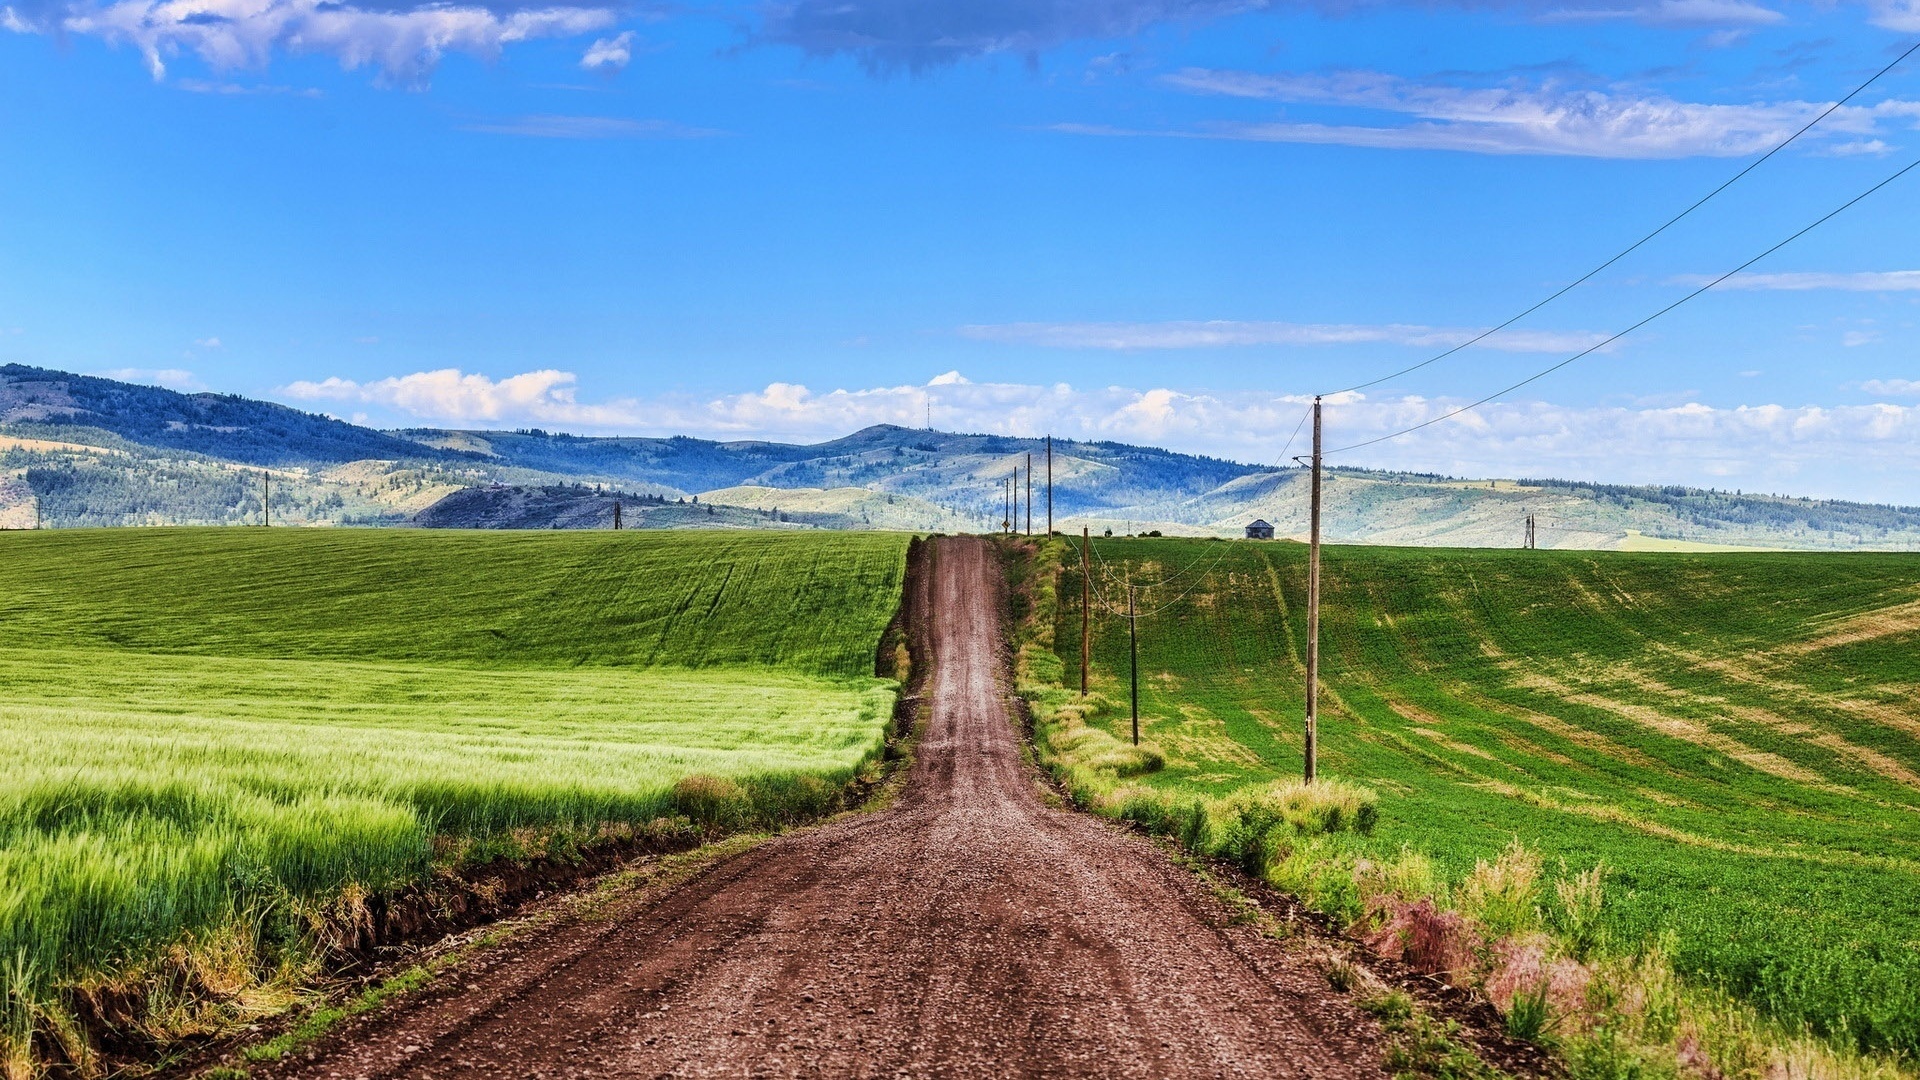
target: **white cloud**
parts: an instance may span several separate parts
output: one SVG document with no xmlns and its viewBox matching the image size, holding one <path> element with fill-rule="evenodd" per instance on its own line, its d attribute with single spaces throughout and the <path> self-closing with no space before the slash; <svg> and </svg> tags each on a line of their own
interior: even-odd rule
<svg viewBox="0 0 1920 1080">
<path fill-rule="evenodd" d="M 462 130 L 480 133 L 545 138 L 574 139 L 687 138 L 702 138 L 723 134 L 716 130 L 690 127 L 663 120 L 640 120 L 606 117 L 557 115 L 537 115 L 512 119 L 463 125 Z"/>
<path fill-rule="evenodd" d="M 95 376 L 118 381 L 153 385 L 178 391 L 204 390 L 204 386 L 191 371 L 180 369 L 161 369 L 119 368 L 88 373 Z"/>
<path fill-rule="evenodd" d="M 1851 348 L 1875 343 L 1881 340 L 1881 334 L 1876 331 L 1846 331 L 1842 337 L 1842 346 Z"/>
<path fill-rule="evenodd" d="M 222 341 L 217 337 L 209 337 L 201 339 L 195 339 L 194 344 L 200 347 L 210 349 L 217 349 L 222 348 Z"/>
<path fill-rule="evenodd" d="M 621 71 L 631 62 L 633 42 L 636 36 L 630 29 L 612 38 L 597 39 L 586 51 L 580 62 L 580 68 L 587 70 L 605 70 L 611 73 Z"/>
<path fill-rule="evenodd" d="M 441 369 L 363 383 L 334 377 L 317 382 L 299 380 L 282 389 L 284 393 L 299 400 L 352 402 L 383 406 L 416 417 L 459 423 L 494 423 L 524 421 L 581 425 L 590 428 L 630 427 L 641 417 L 626 404 L 588 405 L 575 401 L 575 375 L 550 369 L 529 372 L 496 381 L 482 374 L 467 374 L 455 369 Z"/>
<path fill-rule="evenodd" d="M 1026 323 L 970 325 L 959 328 L 961 334 L 972 339 L 1056 347 L 1122 350 L 1274 345 L 1299 346 L 1380 343 L 1426 348 L 1445 348 L 1459 345 L 1480 334 L 1480 330 L 1401 324 L 1304 324 L 1287 322 L 1210 320 L 1145 323 Z M 1510 330 L 1488 337 L 1479 347 L 1515 352 L 1572 353 L 1595 345 L 1607 338 L 1601 333 Z"/>
<path fill-rule="evenodd" d="M 1380 72 L 1351 71 L 1328 74 L 1280 73 L 1188 69 L 1165 78 L 1171 86 L 1197 93 L 1388 114 L 1408 119 L 1395 122 L 1339 123 L 1293 120 L 1226 122 L 1192 129 L 1136 130 L 1076 124 L 1057 125 L 1055 130 L 1094 135 L 1204 138 L 1345 145 L 1393 149 L 1431 149 L 1506 155 L 1520 154 L 1634 158 L 1749 155 L 1779 143 L 1825 109 L 1828 103 L 1800 101 L 1740 104 L 1685 103 L 1665 96 L 1567 87 L 1550 82 L 1534 86 L 1465 87 L 1415 81 Z M 1920 102 L 1896 101 L 1837 109 L 1808 139 L 1844 153 L 1884 153 L 1886 145 L 1871 138 L 1886 123 L 1911 124 L 1920 114 Z"/>
<path fill-rule="evenodd" d="M 970 382 L 950 374 L 925 384 L 819 391 L 794 383 L 773 383 L 758 391 L 707 397 L 673 395 L 584 403 L 576 398 L 577 379 L 567 372 L 538 371 L 499 380 L 448 370 L 361 383 L 336 378 L 286 387 L 292 397 L 380 407 L 416 421 L 493 426 L 565 426 L 577 431 L 821 441 L 879 422 L 919 427 L 931 408 L 934 425 L 946 430 L 1130 441 L 1268 465 L 1279 458 L 1310 397 L 1267 391 L 1210 392 L 1164 387 L 1134 388 Z M 1466 476 L 1551 476 L 1633 482 L 1691 483 L 1811 493 L 1884 501 L 1920 502 L 1920 404 L 1714 406 L 1696 402 L 1640 406 L 1574 406 L 1518 401 L 1496 403 L 1401 438 L 1331 459 L 1337 463 L 1434 471 Z M 1458 408 L 1462 400 L 1408 396 L 1376 399 L 1352 392 L 1328 399 L 1326 444 L 1332 450 L 1396 431 Z M 1888 380 L 1862 386 L 1872 393 L 1920 394 L 1920 382 Z"/>
<path fill-rule="evenodd" d="M 1654 3 L 1628 7 L 1579 8 L 1563 9 L 1546 13 L 1540 19 L 1546 22 L 1579 22 L 1629 20 L 1648 25 L 1685 27 L 1724 27 L 1745 28 L 1774 25 L 1784 22 L 1787 16 L 1777 10 L 1743 0 L 1660 0 Z"/>
<path fill-rule="evenodd" d="M 1920 0 L 1869 0 L 1868 7 L 1871 14 L 1870 21 L 1880 27 L 1904 33 L 1920 32 Z"/>
<path fill-rule="evenodd" d="M 1912 380 L 1900 378 L 1868 380 L 1860 384 L 1860 389 L 1868 393 L 1879 395 L 1905 397 L 1920 397 L 1920 380 Z"/>
<path fill-rule="evenodd" d="M 282 85 L 250 84 L 189 78 L 176 79 L 172 86 L 187 92 L 228 96 L 290 96 L 312 98 L 319 98 L 324 95 L 316 88 L 300 88 Z"/>
<path fill-rule="evenodd" d="M 1832 290 L 1872 292 L 1920 291 L 1920 270 L 1841 273 L 1795 272 L 1735 275 L 1717 287 L 1722 290 L 1807 291 L 1818 290 Z M 1672 279 L 1675 284 L 1699 286 L 1715 279 L 1711 276 L 1688 275 Z"/>
<path fill-rule="evenodd" d="M 155 80 L 164 78 L 169 59 L 190 52 L 216 70 L 265 67 L 276 51 L 333 55 L 347 69 L 373 67 L 390 81 L 411 82 L 422 79 L 451 51 L 493 58 L 508 44 L 540 38 L 577 36 L 607 27 L 616 18 L 612 9 L 563 6 L 502 10 L 454 3 L 427 3 L 411 8 L 358 7 L 338 0 L 115 0 L 105 3 L 71 0 L 39 12 L 5 7 L 6 24 L 17 31 L 96 36 L 138 48 Z"/>
</svg>

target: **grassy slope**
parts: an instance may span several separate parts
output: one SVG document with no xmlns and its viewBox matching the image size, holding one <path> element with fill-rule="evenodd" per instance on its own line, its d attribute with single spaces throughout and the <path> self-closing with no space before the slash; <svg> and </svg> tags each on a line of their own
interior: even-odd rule
<svg viewBox="0 0 1920 1080">
<path fill-rule="evenodd" d="M 131 965 L 187 934 L 204 936 L 292 903 L 320 903 L 352 886 L 377 890 L 422 876 L 451 836 L 471 856 L 498 850 L 512 830 L 580 830 L 674 814 L 673 783 L 694 772 L 734 778 L 771 814 L 828 795 L 879 749 L 890 708 L 891 685 L 872 677 L 876 645 L 899 597 L 906 537 L 870 535 L 339 532 L 232 530 L 147 530 L 0 535 L 0 956 L 24 955 L 32 968 L 0 975 L 42 997 L 58 984 Z"/>
<path fill-rule="evenodd" d="M 1781 1018 L 1872 1045 L 1920 1053 L 1920 692 L 1920 558 L 1898 555 L 1630 554 L 1329 548 L 1325 565 L 1322 773 L 1363 781 L 1381 791 L 1382 824 L 1368 843 L 1383 855 L 1406 845 L 1432 854 L 1455 878 L 1516 837 L 1577 869 L 1603 860 L 1611 870 L 1605 918 L 1612 940 L 1627 947 L 1669 933 L 1680 970 L 1726 986 Z M 1141 540 L 1099 544 L 1112 582 L 1128 557 L 1142 580 L 1194 568 L 1171 586 L 1145 593 L 1142 609 L 1172 605 L 1141 624 L 1142 688 L 1148 736 L 1168 752 L 1169 766 L 1146 783 L 1215 793 L 1299 772 L 1305 549 L 1298 546 Z M 1099 687 L 1125 702 L 1125 623 L 1101 616 L 1094 652 Z M 1078 667 L 1078 567 L 1063 577 L 1059 651 L 1070 672 Z"/>
</svg>

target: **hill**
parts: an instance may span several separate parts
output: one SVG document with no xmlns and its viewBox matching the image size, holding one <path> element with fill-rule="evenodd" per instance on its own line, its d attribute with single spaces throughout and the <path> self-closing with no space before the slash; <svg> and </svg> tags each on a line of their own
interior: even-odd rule
<svg viewBox="0 0 1920 1080">
<path fill-rule="evenodd" d="M 1023 503 L 1028 455 L 1034 459 L 1035 528 L 1046 527 L 1044 440 L 876 426 L 819 444 L 573 435 L 553 432 L 420 429 L 380 432 L 274 404 L 215 394 L 189 394 L 13 365 L 0 368 L 0 527 L 258 523 L 267 497 L 276 523 L 503 528 L 599 528 L 611 523 L 611 501 L 582 501 L 594 487 L 638 501 L 634 528 L 749 527 L 994 531 L 1004 516 L 1002 483 L 1019 472 Z M 1335 541 L 1436 546 L 1519 546 L 1527 514 L 1535 515 L 1541 547 L 1899 549 L 1920 548 L 1920 509 L 1675 487 L 1627 486 L 1546 479 L 1494 480 L 1336 468 L 1326 476 L 1326 533 Z M 1237 535 L 1256 516 L 1273 522 L 1282 536 L 1305 534 L 1307 512 L 1304 474 L 1125 443 L 1058 439 L 1053 441 L 1053 523 L 1065 531 Z"/>
</svg>

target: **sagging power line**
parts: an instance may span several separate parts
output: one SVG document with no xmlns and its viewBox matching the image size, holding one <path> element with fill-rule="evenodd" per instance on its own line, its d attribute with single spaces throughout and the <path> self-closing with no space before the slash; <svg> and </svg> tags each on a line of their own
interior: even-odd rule
<svg viewBox="0 0 1920 1080">
<path fill-rule="evenodd" d="M 1500 398 L 1607 347 L 1705 293 L 1785 247 L 1889 185 L 1920 165 L 1920 159 L 1916 159 L 1774 245 L 1631 325 L 1580 351 L 1527 377 L 1468 404 L 1394 432 L 1331 450 L 1328 454 L 1339 454 L 1388 441 L 1460 415 Z"/>
<path fill-rule="evenodd" d="M 1505 321 L 1431 357 L 1383 376 L 1324 394 L 1328 396 L 1368 388 L 1423 368 L 1470 347 L 1508 328 L 1552 303 L 1620 261 L 1696 211 L 1777 154 L 1870 87 L 1920 48 L 1920 42 L 1916 42 L 1843 97 L 1829 105 L 1806 124 L 1693 203 L 1645 235 L 1578 278 Z"/>
</svg>

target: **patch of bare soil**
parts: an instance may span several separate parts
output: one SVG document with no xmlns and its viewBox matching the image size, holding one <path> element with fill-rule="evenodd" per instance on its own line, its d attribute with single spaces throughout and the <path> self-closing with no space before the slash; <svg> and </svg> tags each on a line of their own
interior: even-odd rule
<svg viewBox="0 0 1920 1080">
<path fill-rule="evenodd" d="M 1382 1032 L 1347 997 L 1332 992 L 1310 949 L 1262 935 L 1150 842 L 1088 816 L 1043 806 L 1021 754 L 1009 687 L 998 558 L 983 540 L 940 540 L 912 598 L 932 661 L 925 728 L 905 791 L 885 810 L 786 835 L 726 860 L 662 895 L 649 895 L 502 945 L 434 988 L 343 1027 L 305 1059 L 282 1063 L 270 1074 L 287 1078 L 760 1076 L 1300 1076 L 1384 1080 Z"/>
</svg>

